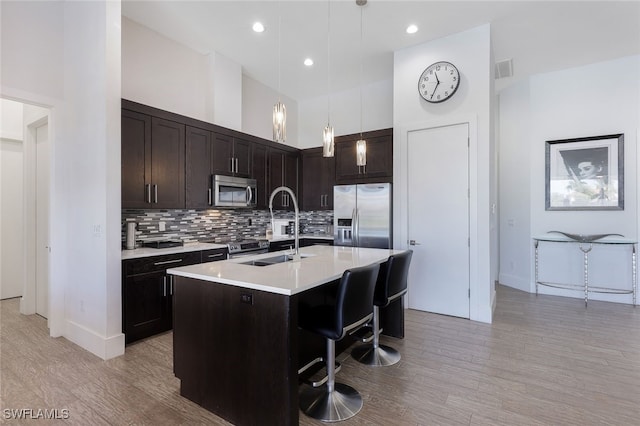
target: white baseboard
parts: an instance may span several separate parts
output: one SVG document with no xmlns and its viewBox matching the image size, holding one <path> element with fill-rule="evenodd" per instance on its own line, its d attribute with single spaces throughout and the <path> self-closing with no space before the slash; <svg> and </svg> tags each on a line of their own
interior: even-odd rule
<svg viewBox="0 0 640 426">
<path fill-rule="evenodd" d="M 125 336 L 121 333 L 108 337 L 103 336 L 87 328 L 72 321 L 66 320 L 66 330 L 64 337 L 102 359 L 107 360 L 124 354 L 125 342 Z"/>
<path fill-rule="evenodd" d="M 521 277 L 507 274 L 503 273 L 499 273 L 499 283 L 506 286 L 530 293 L 535 292 L 535 289 L 532 289 L 530 281 Z"/>
</svg>

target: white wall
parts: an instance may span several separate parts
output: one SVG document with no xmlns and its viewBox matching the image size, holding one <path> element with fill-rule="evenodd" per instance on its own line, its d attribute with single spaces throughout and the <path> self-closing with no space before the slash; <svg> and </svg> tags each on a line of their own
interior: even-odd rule
<svg viewBox="0 0 640 426">
<path fill-rule="evenodd" d="M 276 90 L 264 85 L 249 77 L 243 75 L 242 80 L 242 114 L 243 132 L 270 140 L 273 138 L 273 129 L 272 120 L 273 106 L 279 99 L 285 104 L 287 115 L 287 120 L 286 124 L 287 130 L 285 144 L 291 146 L 299 147 L 299 112 L 298 103 L 292 99 L 280 94 Z"/>
<path fill-rule="evenodd" d="M 360 88 L 331 94 L 330 105 L 328 105 L 327 95 L 300 102 L 299 106 L 300 128 L 300 135 L 299 148 L 305 148 L 318 147 L 322 145 L 322 131 L 327 124 L 328 114 L 328 108 L 330 108 L 330 123 L 334 128 L 335 136 L 357 133 L 361 130 L 360 125 Z M 376 130 L 393 127 L 393 80 L 384 80 L 362 86 L 362 131 Z"/>
<path fill-rule="evenodd" d="M 24 258 L 23 251 L 24 247 L 22 234 L 23 230 L 23 199 L 22 195 L 23 187 L 23 154 L 22 104 L 11 100 L 0 99 L 0 262 L 0 299 L 4 299 L 21 296 L 23 292 L 24 277 L 23 262 Z"/>
<path fill-rule="evenodd" d="M 194 118 L 206 121 L 208 117 L 206 109 L 208 58 L 133 21 L 122 16 L 122 94 L 123 98 Z"/>
<path fill-rule="evenodd" d="M 505 278 L 505 284 L 534 292 L 531 237 L 552 230 L 583 234 L 620 233 L 631 239 L 638 238 L 637 149 L 640 109 L 640 56 L 633 56 L 576 68 L 533 76 L 527 82 L 505 90 L 500 95 L 502 132 L 501 145 L 501 182 L 503 191 L 501 201 L 501 230 L 511 230 L 501 241 L 501 280 Z M 560 139 L 603 135 L 624 132 L 625 200 L 624 211 L 545 211 L 545 141 Z M 630 255 L 612 247 L 594 252 L 590 264 L 591 284 L 617 283 L 630 288 Z M 582 282 L 581 254 L 576 247 L 564 245 L 552 248 L 541 262 L 541 269 L 546 275 L 540 279 L 575 282 Z M 526 184 L 519 169 L 511 164 L 528 159 L 530 180 L 528 187 L 516 187 L 516 183 Z M 593 299 L 630 303 L 632 297 L 592 294 Z M 540 292 L 577 297 L 583 297 L 580 293 L 541 287 Z M 516 265 L 513 271 L 508 270 L 510 260 Z M 527 213 L 530 217 L 530 224 L 526 223 Z M 512 200 L 507 196 L 516 197 L 517 203 Z M 514 227 L 508 224 L 513 219 Z"/>
<path fill-rule="evenodd" d="M 202 55 L 135 22 L 122 17 L 122 97 L 141 103 L 267 139 L 272 140 L 272 108 L 278 97 L 278 92 L 243 75 L 241 66 L 214 52 L 208 55 Z M 296 146 L 298 139 L 298 103 L 283 96 L 287 109 L 287 145 Z"/>
<path fill-rule="evenodd" d="M 525 291 L 530 291 L 531 235 L 530 184 L 531 175 L 530 146 L 530 86 L 528 80 L 500 92 L 500 105 L 499 165 L 500 181 L 499 203 L 500 221 L 500 266 L 499 283 Z"/>
<path fill-rule="evenodd" d="M 51 223 L 50 294 L 49 326 L 51 336 L 64 336 L 104 359 L 124 352 L 124 337 L 121 332 L 120 233 L 120 2 L 2 2 L 2 83 L 0 95 L 52 107 L 51 120 L 49 124 L 51 148 Z"/>
<path fill-rule="evenodd" d="M 393 111 L 394 121 L 394 248 L 407 247 L 407 213 L 406 208 L 408 197 L 406 172 L 407 129 L 418 126 L 429 127 L 466 121 L 470 123 L 470 179 L 471 183 L 470 212 L 470 288 L 471 292 L 470 307 L 470 319 L 491 322 L 492 314 L 492 305 L 495 295 L 490 255 L 492 241 L 496 240 L 491 227 L 492 219 L 491 207 L 495 175 L 491 170 L 492 140 L 493 65 L 491 57 L 490 25 L 484 25 L 473 29 L 417 46 L 395 52 L 394 63 Z M 431 104 L 422 101 L 417 89 L 418 78 L 427 66 L 441 60 L 446 60 L 456 65 L 461 73 L 461 82 L 455 97 L 443 103 Z"/>
</svg>

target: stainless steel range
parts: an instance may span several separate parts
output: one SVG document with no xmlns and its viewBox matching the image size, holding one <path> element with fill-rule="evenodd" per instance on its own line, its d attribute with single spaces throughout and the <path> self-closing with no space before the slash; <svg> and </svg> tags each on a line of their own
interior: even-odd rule
<svg viewBox="0 0 640 426">
<path fill-rule="evenodd" d="M 229 255 L 229 259 L 252 255 L 264 253 L 267 253 L 269 249 L 269 241 L 265 239 L 257 239 L 253 240 L 233 241 L 227 243 L 228 251 Z"/>
</svg>

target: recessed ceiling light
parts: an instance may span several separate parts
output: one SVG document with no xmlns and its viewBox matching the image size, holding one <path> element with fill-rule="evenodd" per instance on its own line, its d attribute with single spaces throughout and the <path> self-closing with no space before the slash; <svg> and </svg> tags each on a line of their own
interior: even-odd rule
<svg viewBox="0 0 640 426">
<path fill-rule="evenodd" d="M 304 65 L 307 66 L 312 66 L 314 62 L 313 61 L 311 58 L 306 58 L 304 61 Z"/>
<path fill-rule="evenodd" d="M 406 28 L 406 32 L 409 34 L 413 34 L 417 32 L 418 31 L 418 27 L 416 25 L 412 24 Z"/>
<path fill-rule="evenodd" d="M 259 22 L 255 22 L 252 27 L 253 31 L 259 33 L 264 32 L 265 29 L 263 24 Z"/>
</svg>

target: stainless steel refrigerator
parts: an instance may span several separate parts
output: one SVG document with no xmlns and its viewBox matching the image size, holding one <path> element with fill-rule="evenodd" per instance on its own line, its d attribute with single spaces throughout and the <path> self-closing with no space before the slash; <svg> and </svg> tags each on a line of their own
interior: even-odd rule
<svg viewBox="0 0 640 426">
<path fill-rule="evenodd" d="M 334 245 L 379 248 L 391 248 L 392 242 L 392 188 L 390 183 L 374 184 L 340 185 L 334 186 Z"/>
</svg>

